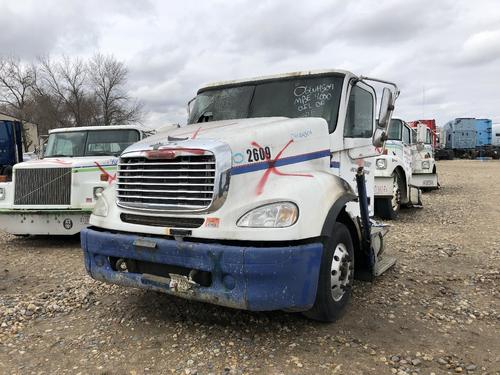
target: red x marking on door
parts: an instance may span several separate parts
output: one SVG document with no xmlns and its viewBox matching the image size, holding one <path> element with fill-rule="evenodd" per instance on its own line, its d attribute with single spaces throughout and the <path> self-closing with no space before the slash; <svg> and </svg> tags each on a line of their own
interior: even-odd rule
<svg viewBox="0 0 500 375">
<path fill-rule="evenodd" d="M 258 195 L 262 194 L 262 193 L 271 173 L 281 176 L 286 176 L 309 177 L 314 177 L 310 174 L 294 173 L 285 173 L 280 171 L 276 168 L 275 163 L 279 160 L 286 149 L 293 141 L 292 138 L 280 151 L 272 161 L 266 154 L 265 160 L 268 164 L 268 168 L 266 169 L 257 186 L 256 193 Z M 257 142 L 251 142 L 252 147 L 263 148 Z"/>
</svg>

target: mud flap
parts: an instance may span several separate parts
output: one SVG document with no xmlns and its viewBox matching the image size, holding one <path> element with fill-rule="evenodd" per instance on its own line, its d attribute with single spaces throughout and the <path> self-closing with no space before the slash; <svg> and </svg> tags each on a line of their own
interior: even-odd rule
<svg viewBox="0 0 500 375">
<path fill-rule="evenodd" d="M 422 195 L 421 189 L 413 185 L 409 185 L 410 192 L 409 193 L 409 200 L 408 207 L 423 208 L 421 199 Z"/>
<path fill-rule="evenodd" d="M 396 264 L 396 258 L 384 254 L 384 242 L 383 237 L 387 234 L 388 230 L 388 225 L 379 223 L 372 221 L 371 228 L 371 238 L 372 250 L 375 255 L 375 263 L 373 269 L 373 276 L 375 277 L 379 276 L 383 273 L 390 268 Z"/>
</svg>

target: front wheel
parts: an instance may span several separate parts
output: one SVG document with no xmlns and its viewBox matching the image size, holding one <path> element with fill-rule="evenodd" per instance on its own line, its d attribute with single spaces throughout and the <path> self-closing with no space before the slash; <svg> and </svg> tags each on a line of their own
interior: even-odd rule
<svg viewBox="0 0 500 375">
<path fill-rule="evenodd" d="M 336 222 L 334 226 L 332 235 L 324 246 L 315 303 L 311 309 L 303 314 L 311 319 L 328 322 L 332 322 L 341 317 L 351 296 L 351 291 L 354 273 L 354 249 L 352 239 L 348 228 L 342 223 Z"/>
<path fill-rule="evenodd" d="M 393 172 L 392 176 L 393 180 L 392 197 L 386 198 L 377 198 L 375 201 L 375 209 L 376 213 L 380 218 L 390 220 L 397 219 L 401 205 L 401 183 L 399 175 L 397 172 Z"/>
</svg>

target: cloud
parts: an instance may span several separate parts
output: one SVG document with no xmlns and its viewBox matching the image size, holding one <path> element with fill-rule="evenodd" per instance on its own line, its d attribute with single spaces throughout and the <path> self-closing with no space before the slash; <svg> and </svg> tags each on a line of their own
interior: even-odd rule
<svg viewBox="0 0 500 375">
<path fill-rule="evenodd" d="M 500 57 L 500 29 L 492 30 L 483 31 L 473 34 L 464 42 L 460 57 L 460 63 L 469 65 L 484 64 L 498 60 Z"/>
<path fill-rule="evenodd" d="M 148 1 L 141 1 L 140 5 L 132 0 L 115 0 L 105 1 L 91 0 L 83 2 L 74 2 L 50 0 L 42 1 L 28 0 L 20 2 L 3 3 L 0 13 L 0 22 L 2 29 L 0 36 L 0 54 L 13 55 L 29 60 L 41 55 L 51 53 L 80 54 L 94 50 L 98 47 L 99 38 L 106 23 L 107 16 L 125 15 L 129 16 L 140 15 L 152 10 L 152 4 Z"/>
</svg>

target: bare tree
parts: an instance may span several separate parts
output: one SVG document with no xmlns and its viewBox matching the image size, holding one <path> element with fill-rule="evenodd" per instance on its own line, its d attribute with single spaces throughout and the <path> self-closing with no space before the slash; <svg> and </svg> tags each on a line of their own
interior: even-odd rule
<svg viewBox="0 0 500 375">
<path fill-rule="evenodd" d="M 90 61 L 65 57 L 59 60 L 51 60 L 49 56 L 38 58 L 34 65 L 15 58 L 0 58 L 0 110 L 21 120 L 38 124 L 40 134 L 46 134 L 51 128 L 74 126 L 123 124 L 140 121 L 143 115 L 142 104 L 130 97 L 126 90 L 127 76 L 128 72 L 124 64 L 113 57 L 96 54 Z M 25 137 L 26 149 L 32 141 Z"/>
<path fill-rule="evenodd" d="M 97 99 L 100 108 L 100 117 L 96 120 L 104 125 L 123 124 L 139 121 L 142 115 L 142 104 L 138 102 L 133 102 L 127 93 L 125 87 L 127 80 L 127 70 L 123 63 L 117 60 L 112 56 L 105 56 L 98 53 L 89 61 L 89 74 L 93 92 Z"/>
<path fill-rule="evenodd" d="M 78 58 L 73 60 L 65 56 L 62 61 L 56 62 L 52 62 L 49 57 L 40 58 L 41 72 L 41 82 L 42 86 L 39 92 L 46 92 L 50 95 L 58 99 L 66 108 L 67 112 L 70 116 L 69 121 L 72 126 L 84 126 L 89 124 L 91 120 L 89 116 L 85 116 L 85 110 L 88 104 L 88 96 L 86 89 L 87 70 L 84 62 Z"/>
<path fill-rule="evenodd" d="M 27 110 L 32 98 L 33 91 L 36 86 L 36 80 L 37 76 L 36 67 L 22 62 L 19 59 L 12 57 L 0 59 L 0 103 L 7 114 L 25 121 L 32 121 Z M 25 132 L 23 139 L 24 146 L 26 150 L 35 142 L 27 136 L 28 132 Z"/>
</svg>

